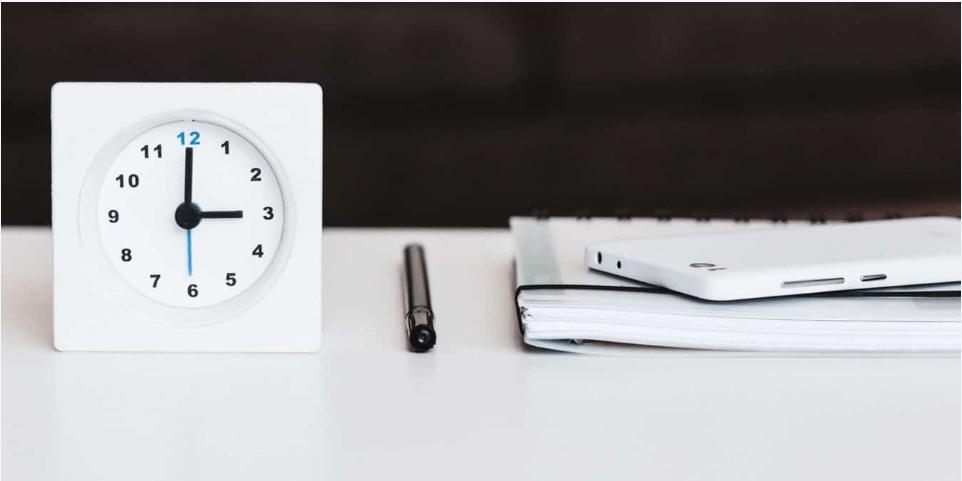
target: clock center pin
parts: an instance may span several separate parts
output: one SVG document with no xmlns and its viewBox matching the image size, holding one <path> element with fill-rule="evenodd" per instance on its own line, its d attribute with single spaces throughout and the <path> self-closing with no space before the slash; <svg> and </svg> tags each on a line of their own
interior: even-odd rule
<svg viewBox="0 0 962 481">
<path fill-rule="evenodd" d="M 176 208 L 174 217 L 176 224 L 182 228 L 187 230 L 195 228 L 201 222 L 201 209 L 195 203 L 182 203 Z"/>
</svg>

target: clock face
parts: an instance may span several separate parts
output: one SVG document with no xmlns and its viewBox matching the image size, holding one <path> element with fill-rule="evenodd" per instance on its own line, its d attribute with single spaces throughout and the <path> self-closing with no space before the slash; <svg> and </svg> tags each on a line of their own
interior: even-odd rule
<svg viewBox="0 0 962 481">
<path fill-rule="evenodd" d="M 102 246 L 109 261 L 129 285 L 150 299 L 175 307 L 203 307 L 216 305 L 236 297 L 255 284 L 274 260 L 281 241 L 285 217 L 283 193 L 268 160 L 252 143 L 234 131 L 213 123 L 189 120 L 160 124 L 143 132 L 122 148 L 110 165 L 100 187 L 96 216 Z"/>
</svg>

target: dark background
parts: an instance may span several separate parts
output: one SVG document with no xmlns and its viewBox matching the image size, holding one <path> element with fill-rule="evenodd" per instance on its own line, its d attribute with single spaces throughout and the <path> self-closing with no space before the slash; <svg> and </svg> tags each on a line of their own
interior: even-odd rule
<svg viewBox="0 0 962 481">
<path fill-rule="evenodd" d="M 45 5 L 5 4 L 2 8 L 2 176 L 3 224 L 49 224 L 49 91 L 56 81 L 270 81 L 317 82 L 325 88 L 324 225 L 505 226 L 507 216 L 532 212 L 609 214 L 631 208 L 637 216 L 670 210 L 674 215 L 801 214 L 817 211 L 933 212 L 959 215 L 960 196 L 960 5 L 956 4 L 609 5 L 257 5 Z"/>
</svg>

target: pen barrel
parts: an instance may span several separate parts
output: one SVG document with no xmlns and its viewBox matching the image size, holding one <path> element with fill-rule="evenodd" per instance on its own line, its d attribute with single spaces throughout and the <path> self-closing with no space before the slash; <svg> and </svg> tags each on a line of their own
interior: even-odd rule
<svg viewBox="0 0 962 481">
<path fill-rule="evenodd" d="M 404 252 L 405 264 L 405 273 L 407 281 L 407 308 L 409 312 L 414 310 L 417 307 L 423 307 L 430 311 L 431 309 L 430 295 L 423 247 L 416 244 L 405 246 Z"/>
<path fill-rule="evenodd" d="M 426 266 L 423 247 L 416 244 L 405 246 L 404 253 L 404 267 L 406 298 L 405 321 L 409 342 L 413 350 L 423 352 L 433 347 L 436 341 L 436 334 L 434 330 L 434 316 L 431 305 Z"/>
</svg>

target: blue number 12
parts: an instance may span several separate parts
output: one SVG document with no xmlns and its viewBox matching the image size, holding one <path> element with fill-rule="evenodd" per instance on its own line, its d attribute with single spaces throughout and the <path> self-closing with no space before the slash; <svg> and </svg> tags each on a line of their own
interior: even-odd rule
<svg viewBox="0 0 962 481">
<path fill-rule="evenodd" d="M 199 141 L 200 133 L 196 131 L 189 132 L 190 140 L 189 145 L 200 145 Z M 180 132 L 177 136 L 179 139 L 181 145 L 186 145 L 186 139 L 185 132 Z"/>
</svg>

